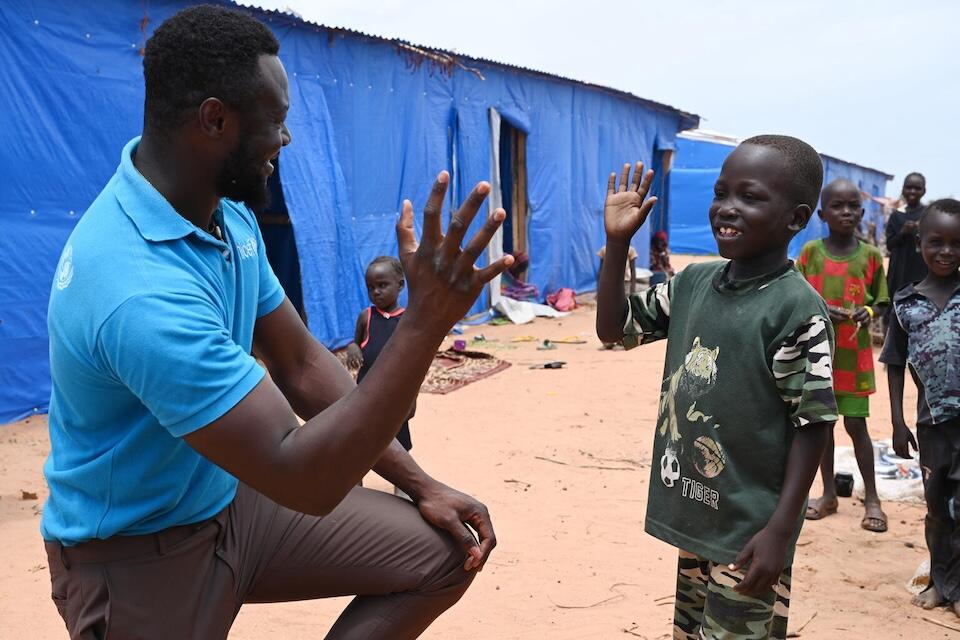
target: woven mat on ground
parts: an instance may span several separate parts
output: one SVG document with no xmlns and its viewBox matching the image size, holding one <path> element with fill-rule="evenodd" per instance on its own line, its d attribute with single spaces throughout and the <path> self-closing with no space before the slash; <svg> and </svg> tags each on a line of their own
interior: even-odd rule
<svg viewBox="0 0 960 640">
<path fill-rule="evenodd" d="M 458 351 L 450 349 L 437 353 L 421 388 L 422 393 L 447 394 L 471 383 L 502 371 L 510 367 L 510 363 L 489 354 L 475 351 Z"/>
</svg>

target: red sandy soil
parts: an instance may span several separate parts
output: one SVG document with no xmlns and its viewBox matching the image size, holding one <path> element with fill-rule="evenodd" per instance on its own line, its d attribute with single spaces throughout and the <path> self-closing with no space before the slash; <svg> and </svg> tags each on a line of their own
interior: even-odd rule
<svg viewBox="0 0 960 640">
<path fill-rule="evenodd" d="M 481 333 L 495 342 L 489 351 L 514 363 L 510 369 L 445 396 L 422 395 L 412 429 L 417 460 L 433 475 L 484 500 L 493 514 L 500 546 L 461 603 L 432 625 L 425 638 L 534 639 L 670 638 L 676 550 L 643 533 L 647 478 L 664 350 L 663 342 L 630 352 L 601 350 L 593 331 L 594 307 L 585 306 L 566 318 L 519 326 L 470 328 L 465 338 Z M 960 638 L 960 620 L 945 610 L 926 612 L 913 607 L 904 586 L 925 556 L 921 506 L 889 503 L 890 532 L 871 534 L 859 528 L 862 506 L 843 498 L 838 515 L 805 526 L 795 566 L 791 629 L 806 638 Z M 0 429 L 0 638 L 66 638 L 64 627 L 50 599 L 49 577 L 38 529 L 40 511 L 47 493 L 41 468 L 49 449 L 45 417 L 39 416 Z M 323 601 L 244 606 L 230 637 L 263 640 L 322 636 L 348 600 L 342 598 Z M 869 423 L 875 437 L 889 437 L 889 417 L 885 379 L 880 369 Z M 586 344 L 558 346 L 556 351 L 537 351 L 535 342 L 509 344 L 510 338 L 530 334 L 539 340 L 581 336 Z M 531 370 L 530 365 L 556 359 L 568 362 L 563 370 Z M 373 476 L 365 484 L 390 490 L 382 480 Z M 939 627 L 929 619 L 956 627 L 958 632 Z M 841 428 L 837 444 L 849 444 Z"/>
</svg>

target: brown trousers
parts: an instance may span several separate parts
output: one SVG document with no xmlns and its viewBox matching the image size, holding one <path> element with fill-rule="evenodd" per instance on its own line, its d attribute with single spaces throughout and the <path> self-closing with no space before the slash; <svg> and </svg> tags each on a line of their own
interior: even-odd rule
<svg viewBox="0 0 960 640">
<path fill-rule="evenodd" d="M 475 575 L 462 570 L 467 556 L 450 536 L 426 523 L 412 503 L 384 493 L 357 487 L 326 517 L 307 516 L 281 506 L 241 483 L 234 501 L 214 519 L 142 536 L 117 536 L 69 547 L 45 542 L 51 574 L 52 596 L 72 639 L 225 639 L 240 608 L 245 602 L 277 602 L 349 595 L 356 595 L 327 634 L 327 639 L 405 639 L 418 637 L 435 618 L 458 601 Z"/>
</svg>

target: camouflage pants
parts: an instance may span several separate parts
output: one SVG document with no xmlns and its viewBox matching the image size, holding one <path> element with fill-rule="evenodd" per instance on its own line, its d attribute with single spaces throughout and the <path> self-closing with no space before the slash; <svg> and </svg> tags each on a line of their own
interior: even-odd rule
<svg viewBox="0 0 960 640">
<path fill-rule="evenodd" d="M 677 640 L 782 640 L 786 639 L 791 580 L 791 568 L 786 568 L 780 577 L 778 585 L 759 599 L 737 593 L 734 588 L 745 575 L 738 571 L 731 571 L 728 567 L 680 550 L 679 555 L 673 638 Z"/>
</svg>

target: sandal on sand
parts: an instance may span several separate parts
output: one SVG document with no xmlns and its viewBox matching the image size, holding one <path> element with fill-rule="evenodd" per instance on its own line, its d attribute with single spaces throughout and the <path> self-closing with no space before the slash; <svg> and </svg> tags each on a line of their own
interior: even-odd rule
<svg viewBox="0 0 960 640">
<path fill-rule="evenodd" d="M 830 504 L 826 504 L 822 498 L 809 501 L 806 509 L 805 518 L 808 520 L 818 520 L 837 513 L 838 507 L 838 502 L 834 502 Z"/>
<path fill-rule="evenodd" d="M 878 505 L 877 511 L 880 515 L 871 515 L 869 511 L 867 513 L 861 521 L 861 527 L 868 531 L 879 533 L 887 532 L 888 528 L 887 516 Z"/>
</svg>

